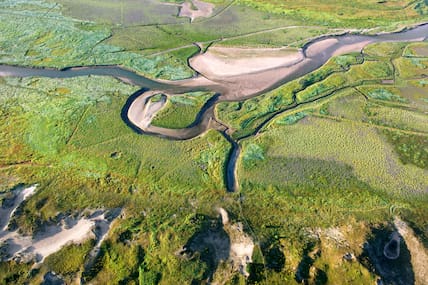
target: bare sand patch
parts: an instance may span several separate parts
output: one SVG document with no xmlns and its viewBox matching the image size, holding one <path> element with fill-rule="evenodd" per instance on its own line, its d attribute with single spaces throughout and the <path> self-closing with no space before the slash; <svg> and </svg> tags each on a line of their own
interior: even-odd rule
<svg viewBox="0 0 428 285">
<path fill-rule="evenodd" d="M 320 40 L 310 44 L 306 50 L 305 53 L 308 58 L 313 58 L 327 54 L 331 57 L 341 55 L 352 52 L 359 52 L 366 46 L 371 43 L 375 41 L 374 39 L 358 40 L 360 41 L 347 43 L 343 41 L 340 41 L 336 38 L 325 38 L 327 39 Z M 329 52 L 333 51 L 333 53 Z"/>
<path fill-rule="evenodd" d="M 428 57 L 428 46 L 422 46 L 418 47 L 415 47 L 414 50 L 416 52 L 417 56 L 426 57 Z"/>
<path fill-rule="evenodd" d="M 192 68 L 206 77 L 211 79 L 215 79 L 261 72 L 263 71 L 280 67 L 290 66 L 303 60 L 303 56 L 302 52 L 294 49 L 283 48 L 275 49 L 256 49 L 238 48 L 216 47 L 211 47 L 206 53 L 198 55 L 190 59 L 189 63 Z"/>
<path fill-rule="evenodd" d="M 63 218 L 58 224 L 47 226 L 33 237 L 20 234 L 17 229 L 12 231 L 8 229 L 9 224 L 17 209 L 25 200 L 35 193 L 37 185 L 25 188 L 21 187 L 14 190 L 9 194 L 13 196 L 4 200 L 0 209 L 0 245 L 1 253 L 0 260 L 14 260 L 26 262 L 33 260 L 37 262 L 43 262 L 44 258 L 58 251 L 64 246 L 70 243 L 79 243 L 91 238 L 97 241 L 95 249 L 98 248 L 108 231 L 113 218 L 120 214 L 116 211 L 113 211 L 109 218 L 105 215 L 109 212 L 100 210 L 94 212 L 88 217 L 81 216 L 77 217 L 68 216 Z"/>
<path fill-rule="evenodd" d="M 181 17 L 189 17 L 192 23 L 196 18 L 201 17 L 210 17 L 212 14 L 215 6 L 211 3 L 207 3 L 202 1 L 196 0 L 191 0 L 191 2 L 187 2 L 187 1 L 182 4 L 181 5 L 180 11 L 178 16 Z"/>
<path fill-rule="evenodd" d="M 5 231 L 1 233 L 0 243 L 2 248 L 2 260 L 8 260 L 12 259 L 14 260 L 26 262 L 33 260 L 37 262 L 42 262 L 48 256 L 58 251 L 64 246 L 71 243 L 80 243 L 90 239 L 100 240 L 105 236 L 105 231 L 110 223 L 106 218 L 104 211 L 96 215 L 89 218 L 84 217 L 74 218 L 67 217 L 67 221 L 62 224 L 48 226 L 44 228 L 42 232 L 38 233 L 34 237 L 21 235 L 16 231 Z M 101 227 L 102 236 L 97 236 L 97 227 Z"/>
<path fill-rule="evenodd" d="M 219 208 L 218 211 L 221 217 L 221 222 L 217 219 L 211 220 L 211 226 L 203 229 L 190 238 L 188 242 L 182 248 L 177 251 L 177 255 L 183 258 L 190 259 L 194 257 L 197 252 L 205 259 L 211 260 L 208 277 L 207 281 L 211 284 L 222 284 L 220 280 L 224 280 L 224 276 L 230 276 L 234 272 L 239 272 L 248 278 L 249 274 L 246 269 L 248 264 L 252 262 L 252 258 L 254 247 L 254 243 L 249 235 L 244 232 L 242 223 L 235 223 L 229 220 L 228 212 L 222 208 Z"/>
<path fill-rule="evenodd" d="M 344 54 L 354 52 L 360 52 L 364 47 L 373 42 L 373 40 L 368 40 L 360 42 L 344 45 L 337 49 L 333 54 L 333 56 L 343 55 Z"/>
<path fill-rule="evenodd" d="M 305 52 L 306 56 L 310 58 L 316 56 L 318 56 L 320 53 L 321 52 L 330 48 L 339 43 L 340 42 L 336 39 L 334 38 L 329 38 L 322 40 L 311 43 L 308 47 Z"/>
<path fill-rule="evenodd" d="M 252 262 L 252 257 L 254 248 L 254 244 L 250 236 L 244 232 L 242 223 L 229 223 L 228 213 L 223 208 L 219 208 L 219 212 L 221 216 L 224 228 L 230 239 L 230 243 L 229 260 L 231 261 L 233 270 L 238 271 L 242 274 L 248 278 L 249 274 L 246 269 L 248 264 Z"/>
<path fill-rule="evenodd" d="M 26 188 L 20 187 L 11 192 L 12 197 L 10 199 L 6 199 L 3 203 L 0 208 L 0 237 L 2 232 L 6 231 L 9 225 L 10 221 L 14 214 L 16 210 L 20 205 L 24 201 L 29 197 L 34 194 L 37 187 L 37 184 Z"/>
<path fill-rule="evenodd" d="M 158 111 L 165 105 L 166 101 L 166 96 L 162 95 L 161 100 L 156 102 L 151 102 L 150 98 L 158 94 L 162 94 L 161 92 L 157 91 L 149 91 L 144 93 L 135 100 L 131 105 L 128 111 L 128 118 L 137 126 L 143 130 L 146 130 L 150 125 L 153 118 Z"/>
<path fill-rule="evenodd" d="M 411 255 L 411 261 L 412 267 L 415 277 L 415 285 L 423 285 L 428 279 L 428 272 L 426 269 L 428 262 L 428 254 L 427 250 L 422 243 L 416 236 L 413 230 L 403 221 L 400 218 L 396 217 L 394 221 L 394 224 L 397 229 L 399 233 L 403 238 Z"/>
</svg>

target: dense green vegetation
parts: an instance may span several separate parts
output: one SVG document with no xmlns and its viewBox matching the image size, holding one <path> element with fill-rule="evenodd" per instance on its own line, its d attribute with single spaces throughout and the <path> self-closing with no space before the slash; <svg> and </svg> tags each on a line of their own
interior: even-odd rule
<svg viewBox="0 0 428 285">
<path fill-rule="evenodd" d="M 152 124 L 156 126 L 170 128 L 174 129 L 177 128 L 184 128 L 192 124 L 195 120 L 197 115 L 207 100 L 211 98 L 215 94 L 203 92 L 194 92 L 175 96 L 170 96 L 166 104 L 156 115 L 152 121 Z"/>
<path fill-rule="evenodd" d="M 135 89 L 114 79 L 99 77 L 88 77 L 56 80 L 39 78 L 19 79 L 1 79 L 1 136 L 10 143 L 1 145 L 0 173 L 2 177 L 9 177 L 2 181 L 2 189 L 6 189 L 19 182 L 38 183 L 40 189 L 34 197 L 26 203 L 16 221 L 22 232 L 35 233 L 44 225 L 57 221 L 59 212 L 72 212 L 103 207 L 110 208 L 127 206 L 129 213 L 126 217 L 144 220 L 144 229 L 137 225 L 138 232 L 144 232 L 146 237 L 153 236 L 153 250 L 144 249 L 157 260 L 159 254 L 167 254 L 169 260 L 178 248 L 185 243 L 184 239 L 195 231 L 186 221 L 192 216 L 194 211 L 212 214 L 216 200 L 219 206 L 224 193 L 223 168 L 229 145 L 218 133 L 213 132 L 191 141 L 171 142 L 158 138 L 140 136 L 127 127 L 120 118 L 120 110 L 127 98 Z M 134 268 L 128 264 L 135 252 L 129 252 L 126 246 L 120 249 L 113 238 L 112 243 L 105 244 L 102 251 L 108 253 L 97 263 L 103 269 L 97 278 L 103 282 L 119 271 L 112 280 L 137 280 L 141 259 Z M 52 261 L 65 254 L 71 258 L 76 255 L 63 269 L 66 274 L 74 272 L 82 257 L 79 247 L 70 247 L 53 256 Z M 1 274 L 3 280 L 20 280 L 23 276 L 17 273 L 29 267 L 3 263 L 3 272 L 13 271 L 9 274 Z M 162 253 L 157 251 L 158 240 L 173 235 L 178 239 L 173 244 L 168 238 L 161 242 L 168 246 Z M 177 267 L 171 268 L 170 277 L 163 271 L 164 278 L 175 278 L 184 266 L 177 259 Z M 160 274 L 164 265 L 160 262 L 154 270 Z M 124 232 L 133 231 L 131 225 L 124 224 Z M 140 214 L 143 210 L 149 213 L 145 218 Z M 123 264 L 116 259 L 126 257 Z M 150 266 L 155 266 L 157 261 L 151 261 Z M 41 124 L 42 128 L 35 128 L 36 124 Z M 171 206 L 170 199 L 176 201 Z M 141 235 L 137 240 L 145 240 Z M 171 159 L 177 159 L 171 165 Z"/>
<path fill-rule="evenodd" d="M 399 155 L 401 161 L 405 164 L 410 163 L 415 165 L 421 168 L 428 168 L 428 152 L 426 148 L 428 144 L 428 138 L 425 136 L 408 135 L 397 132 L 385 131 L 388 138 L 394 145 L 396 151 Z"/>
<path fill-rule="evenodd" d="M 236 46 L 264 48 L 266 47 L 270 48 L 275 47 L 282 47 L 286 45 L 293 47 L 301 47 L 309 39 L 318 35 L 322 34 L 326 34 L 330 31 L 327 29 L 312 27 L 285 27 L 262 33 L 259 33 L 251 35 L 247 35 L 235 38 L 223 40 L 215 44 L 222 46 Z"/>
<path fill-rule="evenodd" d="M 348 0 L 339 2 L 335 1 L 312 1 L 308 3 L 297 1 L 280 1 L 276 0 L 272 1 L 254 0 L 238 0 L 239 3 L 264 11 L 277 14 L 281 14 L 293 18 L 299 18 L 304 19 L 307 23 L 338 27 L 371 27 L 388 26 L 395 21 L 411 21 L 413 17 L 426 14 L 426 1 L 378 1 L 374 0 L 364 1 L 352 1 Z"/>
<path fill-rule="evenodd" d="M 297 98 L 297 102 L 301 103 L 307 100 L 312 100 L 317 97 L 322 97 L 329 94 L 338 88 L 342 88 L 348 84 L 358 85 L 358 81 L 354 82 L 358 75 L 362 80 L 367 73 L 362 68 L 358 68 L 363 61 L 359 54 L 334 57 L 321 68 L 300 78 L 290 82 L 272 91 L 257 97 L 238 103 L 220 103 L 217 108 L 218 117 L 232 127 L 236 132 L 233 136 L 238 137 L 244 136 L 254 131 L 257 126 L 272 114 L 279 112 L 296 102 L 295 97 Z M 373 66 L 377 67 L 377 62 L 370 62 L 365 69 L 368 70 Z M 388 68 L 381 64 L 378 64 L 382 68 Z M 353 80 L 349 81 L 350 76 Z M 357 67 L 353 68 L 354 64 Z"/>
<path fill-rule="evenodd" d="M 364 51 L 364 58 L 359 54 L 341 56 L 333 58 L 321 68 L 303 77 L 288 83 L 266 94 L 238 103 L 222 103 L 218 105 L 217 110 L 218 117 L 234 129 L 234 137 L 238 138 L 243 137 L 254 132 L 261 123 L 275 114 L 287 109 L 297 103 L 301 104 L 319 98 L 328 97 L 334 95 L 336 91 L 348 88 L 356 88 L 360 94 L 365 96 L 374 104 L 369 104 L 365 107 L 368 117 L 364 120 L 381 125 L 395 127 L 407 130 L 426 130 L 426 116 L 420 112 L 414 112 L 413 107 L 423 111 L 427 105 L 423 98 L 423 83 L 418 82 L 415 89 L 412 79 L 419 77 L 418 71 L 423 72 L 416 63 L 403 69 L 400 61 L 406 58 L 400 55 L 406 45 L 400 44 L 375 44 L 367 47 Z M 374 47 L 380 50 L 384 50 L 381 56 L 375 54 Z M 391 85 L 390 80 L 397 82 L 395 85 Z M 411 76 L 403 73 L 408 73 L 412 72 Z M 418 57 L 422 61 L 426 58 Z M 392 106 L 398 107 L 391 110 Z"/>
<path fill-rule="evenodd" d="M 46 273 L 54 271 L 69 284 L 79 280 L 93 284 L 205 284 L 212 274 L 212 283 L 251 284 L 373 284 L 377 277 L 365 259 L 362 246 L 378 229 L 389 228 L 394 216 L 399 216 L 411 226 L 424 244 L 428 244 L 427 198 L 428 124 L 427 76 L 428 44 L 422 43 L 385 43 L 369 45 L 363 52 L 334 57 L 319 69 L 260 96 L 240 102 L 223 102 L 216 106 L 216 117 L 227 126 L 242 150 L 236 166 L 240 193 L 225 193 L 226 166 L 231 144 L 220 132 L 212 130 L 192 140 L 172 141 L 157 137 L 137 134 L 122 121 L 121 112 L 130 95 L 140 89 L 110 77 L 90 76 L 62 79 L 0 77 L 0 204 L 15 186 L 38 184 L 36 194 L 22 204 L 11 222 L 22 234 L 35 235 L 47 225 L 57 225 L 63 222 L 64 215 L 78 215 L 96 209 L 122 208 L 122 214 L 115 220 L 95 259 L 88 257 L 95 241 L 67 245 L 33 268 L 34 261 L 23 262 L 9 261 L 0 262 L 0 284 L 39 284 Z M 258 0 L 209 1 L 217 4 L 214 17 L 190 21 L 175 16 L 176 8 L 151 1 L 125 1 L 28 1 L 8 0 L 0 2 L 0 63 L 30 66 L 63 68 L 68 66 L 118 64 L 153 78 L 181 79 L 195 75 L 187 65 L 187 59 L 199 50 L 193 43 L 255 47 L 301 46 L 310 38 L 351 28 L 371 28 L 387 30 L 426 19 L 426 1 L 265 1 Z M 255 245 L 248 278 L 231 269 L 229 260 L 214 264 L 205 256 L 213 251 L 210 247 L 187 258 L 178 253 L 197 234 L 210 231 L 219 226 L 218 207 L 228 210 L 230 222 L 242 224 L 241 231 L 250 235 Z M 167 105 L 154 117 L 153 125 L 170 128 L 183 128 L 192 123 L 201 108 L 214 94 L 205 91 L 168 96 Z M 346 261 L 343 257 L 347 253 L 355 254 L 356 260 Z M 4 248 L 0 244 L 0 258 Z"/>
<path fill-rule="evenodd" d="M 134 88 L 112 79 L 98 77 L 55 80 L 38 78 L 26 79 L 8 79 L 1 85 L 2 91 L 1 133 L 10 143 L 1 145 L 2 151 L 1 165 L 13 166 L 2 171 L 19 173 L 26 183 L 32 181 L 42 183 L 46 189 L 38 194 L 41 199 L 45 199 L 42 206 L 35 201 L 28 204 L 29 214 L 22 217 L 32 222 L 33 215 L 44 220 L 52 219 L 58 209 L 66 210 L 69 206 L 79 210 L 88 207 L 106 206 L 113 207 L 121 205 L 128 194 L 140 187 L 154 191 L 166 187 L 171 191 L 185 191 L 209 188 L 223 189 L 222 169 L 228 146 L 219 134 L 212 132 L 205 137 L 186 142 L 176 143 L 153 137 L 142 137 L 134 133 L 120 120 L 120 111 L 129 94 L 133 92 Z M 56 192 L 56 186 L 68 184 L 69 194 Z M 19 162 L 29 160 L 37 167 L 21 167 Z M 177 159 L 177 171 L 171 171 L 170 164 L 172 158 Z M 58 195 L 75 195 L 73 201 L 62 200 Z M 80 191 L 81 186 L 88 189 L 84 192 Z M 159 157 L 160 153 L 172 155 Z M 21 221 L 24 228 L 29 223 Z M 117 196 L 114 200 L 110 195 Z"/>
<path fill-rule="evenodd" d="M 195 52 L 196 47 L 190 48 L 180 51 L 144 57 L 138 52 L 127 51 L 123 47 L 105 42 L 113 35 L 109 25 L 102 25 L 89 22 L 80 22 L 62 15 L 58 6 L 54 4 L 48 4 L 42 1 L 34 1 L 29 4 L 19 1 L 2 1 L 0 5 L 1 12 L 0 17 L 0 31 L 2 35 L 0 42 L 0 47 L 2 51 L 0 55 L 0 62 L 9 64 L 47 67 L 64 68 L 69 66 L 118 64 L 133 69 L 150 77 L 172 79 L 178 79 L 187 78 L 193 76 L 193 71 L 187 67 L 186 61 L 188 56 Z M 145 37 L 146 43 L 155 44 L 154 48 L 163 48 Z M 141 49 L 153 50 L 153 46 L 141 46 Z M 151 31 L 147 31 L 144 35 L 158 35 Z M 31 26 L 31 31 L 27 28 Z"/>
<path fill-rule="evenodd" d="M 87 256 L 94 245 L 93 239 L 81 244 L 76 244 L 67 246 L 63 248 L 59 251 L 47 257 L 44 263 L 47 269 L 51 270 L 54 272 L 63 276 L 72 275 L 76 273 L 82 269 L 84 262 Z"/>
</svg>

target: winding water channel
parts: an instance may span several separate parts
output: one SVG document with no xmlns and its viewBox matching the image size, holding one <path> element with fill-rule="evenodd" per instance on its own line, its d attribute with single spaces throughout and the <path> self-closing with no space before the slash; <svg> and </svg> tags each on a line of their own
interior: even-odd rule
<svg viewBox="0 0 428 285">
<path fill-rule="evenodd" d="M 200 75 L 194 78 L 176 81 L 156 80 L 149 79 L 134 72 L 118 66 L 98 66 L 72 67 L 60 70 L 56 69 L 24 67 L 5 65 L 0 65 L 0 77 L 34 77 L 65 78 L 91 75 L 112 76 L 132 85 L 141 86 L 140 90 L 130 96 L 122 110 L 121 116 L 125 123 L 135 131 L 141 134 L 153 135 L 173 140 L 187 140 L 198 136 L 210 129 L 216 129 L 222 132 L 225 137 L 232 145 L 227 166 L 225 179 L 228 191 L 233 192 L 238 191 L 238 183 L 236 177 L 236 166 L 240 152 L 240 145 L 230 137 L 226 131 L 227 127 L 220 124 L 215 118 L 214 108 L 217 103 L 227 101 L 240 101 L 257 96 L 295 79 L 303 76 L 319 68 L 328 61 L 331 57 L 351 52 L 361 52 L 366 45 L 377 42 L 405 42 L 426 40 L 428 36 L 428 22 L 413 28 L 394 33 L 371 35 L 346 34 L 337 36 L 326 36 L 318 38 L 306 44 L 302 50 L 304 56 L 302 60 L 291 65 L 263 71 L 253 74 L 247 74 L 245 82 L 236 78 L 228 78 L 228 80 L 210 80 Z M 147 105 L 150 104 L 150 98 L 156 94 L 167 93 L 172 96 L 195 91 L 210 91 L 216 94 L 207 101 L 198 114 L 194 122 L 186 128 L 180 129 L 170 129 L 153 126 L 144 119 Z M 263 73 L 264 81 L 256 87 L 252 86 L 251 82 L 257 82 Z M 260 125 L 254 134 L 272 119 L 274 115 Z M 286 108 L 289 110 L 300 105 L 295 102 Z"/>
</svg>

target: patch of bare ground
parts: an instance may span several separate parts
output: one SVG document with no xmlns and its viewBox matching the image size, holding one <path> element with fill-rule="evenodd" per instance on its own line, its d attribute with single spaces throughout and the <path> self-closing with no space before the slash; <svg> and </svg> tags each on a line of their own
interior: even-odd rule
<svg viewBox="0 0 428 285">
<path fill-rule="evenodd" d="M 206 18 L 211 16 L 213 12 L 215 6 L 211 3 L 207 3 L 202 1 L 196 0 L 192 0 L 190 1 L 186 1 L 180 6 L 179 17 L 186 17 L 190 18 L 190 21 L 193 22 L 196 18 L 201 17 L 202 17 Z"/>
<path fill-rule="evenodd" d="M 33 236 L 28 236 L 20 234 L 17 229 L 9 230 L 9 223 L 19 206 L 28 198 L 35 193 L 36 186 L 32 186 L 27 188 L 17 188 L 10 193 L 11 196 L 3 201 L 0 211 L 0 260 L 13 260 L 25 262 L 34 261 L 37 263 L 43 262 L 46 257 L 58 251 L 64 246 L 71 243 L 80 243 L 89 239 L 93 239 L 97 241 L 94 251 L 95 255 L 108 230 L 112 221 L 119 214 L 117 210 L 111 211 L 103 211 L 101 210 L 93 211 L 87 216 L 70 216 L 62 217 L 57 224 L 45 226 L 44 228 Z"/>
<path fill-rule="evenodd" d="M 411 262 L 413 270 L 415 277 L 415 284 L 420 285 L 427 284 L 428 280 L 428 271 L 426 267 L 428 263 L 428 252 L 422 243 L 415 235 L 412 229 L 403 221 L 400 218 L 396 217 L 394 221 L 394 224 L 399 233 L 403 238 L 406 244 L 411 256 Z"/>
<path fill-rule="evenodd" d="M 244 48 L 211 47 L 207 52 L 197 55 L 190 59 L 190 66 L 206 77 L 211 79 L 221 79 L 229 77 L 261 72 L 267 70 L 280 67 L 290 66 L 303 60 L 303 55 L 301 51 L 295 49 L 283 48 L 262 48 L 258 49 Z"/>
<path fill-rule="evenodd" d="M 204 275 L 203 279 L 212 284 L 224 284 L 224 280 L 228 280 L 236 271 L 248 278 L 249 274 L 246 270 L 248 264 L 252 262 L 252 256 L 254 248 L 254 244 L 250 236 L 245 233 L 241 223 L 234 223 L 229 220 L 228 213 L 220 207 L 219 212 L 221 216 L 221 222 L 217 219 L 212 219 L 209 226 L 194 235 L 189 240 L 183 248 L 179 250 L 177 254 L 181 257 L 191 259 L 199 254 L 201 260 L 207 264 L 208 268 Z"/>
<path fill-rule="evenodd" d="M 149 99 L 156 95 L 161 94 L 161 92 L 157 91 L 148 91 L 143 94 L 136 99 L 132 104 L 128 111 L 128 116 L 131 121 L 136 125 L 142 129 L 146 129 L 149 127 L 152 120 L 156 113 L 165 105 L 166 101 L 166 96 L 162 94 L 159 101 L 154 102 Z"/>
<path fill-rule="evenodd" d="M 34 194 L 37 187 L 37 184 L 26 188 L 24 187 L 18 187 L 9 193 L 8 193 L 10 197 L 6 197 L 2 204 L 0 208 L 0 238 L 7 229 L 9 225 L 10 221 L 18 207 L 22 204 L 21 203 Z"/>
<path fill-rule="evenodd" d="M 412 258 L 409 246 L 406 241 L 396 229 L 394 225 L 390 224 L 384 224 L 371 229 L 368 240 L 364 244 L 362 253 L 358 258 L 363 265 L 378 276 L 377 284 L 406 285 L 416 283 L 415 271 L 411 260 Z"/>
</svg>

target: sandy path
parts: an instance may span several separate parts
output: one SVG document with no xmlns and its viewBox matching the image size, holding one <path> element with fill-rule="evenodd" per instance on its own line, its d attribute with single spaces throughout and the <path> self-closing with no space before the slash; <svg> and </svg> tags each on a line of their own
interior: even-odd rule
<svg viewBox="0 0 428 285">
<path fill-rule="evenodd" d="M 41 257 L 41 261 L 49 255 L 58 251 L 65 245 L 69 243 L 79 243 L 84 241 L 90 238 L 95 238 L 91 230 L 95 225 L 95 221 L 82 218 L 83 219 L 78 220 L 77 224 L 69 229 L 63 229 L 58 233 L 52 234 L 56 232 L 57 228 L 53 227 L 47 230 L 44 234 L 37 237 L 33 239 L 33 243 L 28 247 L 24 247 L 23 252 L 30 252 L 34 254 L 37 258 Z"/>
</svg>

